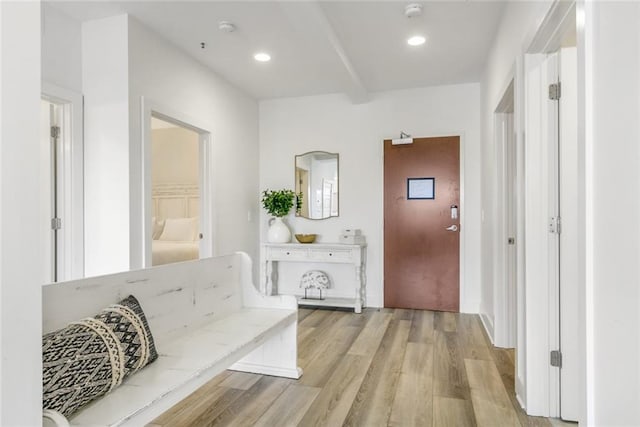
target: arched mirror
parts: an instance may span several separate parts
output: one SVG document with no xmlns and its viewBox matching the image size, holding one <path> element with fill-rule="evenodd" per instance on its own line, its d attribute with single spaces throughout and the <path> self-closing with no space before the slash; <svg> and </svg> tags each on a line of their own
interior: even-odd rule
<svg viewBox="0 0 640 427">
<path fill-rule="evenodd" d="M 314 151 L 295 156 L 295 191 L 300 197 L 297 215 L 309 219 L 325 219 L 339 216 L 339 187 L 338 183 L 339 159 L 338 153 L 332 153 L 320 151 Z"/>
</svg>

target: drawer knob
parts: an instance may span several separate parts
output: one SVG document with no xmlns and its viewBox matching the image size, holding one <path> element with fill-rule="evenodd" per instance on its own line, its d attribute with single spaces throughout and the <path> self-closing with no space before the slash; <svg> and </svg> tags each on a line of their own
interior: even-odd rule
<svg viewBox="0 0 640 427">
<path fill-rule="evenodd" d="M 290 255 L 290 252 L 286 252 L 287 255 Z"/>
<path fill-rule="evenodd" d="M 330 253 L 329 252 L 329 256 L 332 256 L 334 254 Z"/>
</svg>

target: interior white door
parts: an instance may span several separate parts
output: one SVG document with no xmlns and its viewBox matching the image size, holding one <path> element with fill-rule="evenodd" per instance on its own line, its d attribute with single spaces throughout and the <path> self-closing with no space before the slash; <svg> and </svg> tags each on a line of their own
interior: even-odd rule
<svg viewBox="0 0 640 427">
<path fill-rule="evenodd" d="M 578 256 L 579 252 L 578 241 L 578 161 L 577 114 L 577 64 L 576 47 L 560 49 L 560 80 L 561 84 L 560 111 L 559 163 L 560 171 L 560 214 L 562 225 L 560 236 L 560 348 L 562 355 L 562 367 L 560 371 L 560 418 L 577 422 L 579 414 L 579 373 L 578 312 Z"/>
<path fill-rule="evenodd" d="M 514 121 L 513 84 L 509 92 L 505 93 L 505 97 L 495 114 L 497 187 L 500 191 L 497 198 L 496 223 L 500 224 L 499 237 L 494 240 L 494 271 L 499 272 L 495 277 L 494 286 L 494 343 L 495 347 L 512 348 L 516 347 L 516 292 L 517 270 L 516 259 L 517 255 L 516 246 L 517 211 L 516 174 L 516 136 L 514 130 Z M 508 99 L 503 107 L 503 101 Z"/>
<path fill-rule="evenodd" d="M 51 272 L 52 276 L 47 276 L 46 281 L 64 281 L 84 277 L 84 183 L 83 110 L 82 95 L 44 82 L 42 86 L 41 143 L 48 148 L 43 151 L 41 162 L 43 181 L 43 206 L 47 206 L 42 223 L 45 228 L 46 239 L 49 244 L 47 254 L 47 272 Z M 59 218 L 58 230 L 51 230 L 52 218 Z M 52 262 L 55 254 L 56 262 Z"/>
<path fill-rule="evenodd" d="M 506 347 L 513 348 L 516 344 L 516 310 L 517 264 L 517 226 L 517 168 L 516 137 L 514 129 L 514 113 L 507 113 L 505 122 L 504 135 L 505 144 L 504 149 L 504 194 L 505 205 L 503 210 L 505 217 L 505 235 L 502 242 L 506 249 L 505 259 L 506 263 L 504 270 L 505 274 L 505 305 L 504 310 L 506 323 L 505 327 Z"/>
<path fill-rule="evenodd" d="M 62 106 L 43 99 L 41 103 L 41 143 L 47 148 L 42 152 L 47 154 L 41 160 L 41 167 L 43 172 L 43 205 L 45 209 L 43 213 L 43 223 L 45 230 L 43 238 L 46 242 L 44 265 L 46 272 L 45 283 L 61 281 L 65 279 L 65 241 L 62 229 L 63 225 L 64 199 L 64 164 L 62 156 L 62 132 L 67 130 L 62 127 Z"/>
<path fill-rule="evenodd" d="M 559 241 L 556 222 L 559 207 L 558 176 L 558 101 L 550 99 L 550 85 L 558 82 L 558 54 L 537 54 L 525 56 L 525 133 L 524 156 L 524 203 L 525 221 L 524 264 L 525 268 L 524 307 L 520 306 L 518 321 L 524 332 L 523 339 L 518 338 L 518 378 L 524 370 L 525 383 L 519 392 L 520 398 L 524 400 L 527 413 L 531 415 L 557 417 L 559 413 L 559 369 L 550 365 L 550 352 L 559 349 Z"/>
<path fill-rule="evenodd" d="M 547 219 L 547 236 L 548 269 L 547 273 L 549 292 L 549 347 L 550 361 L 549 374 L 550 378 L 549 399 L 550 416 L 558 417 L 560 413 L 560 365 L 554 365 L 552 353 L 560 350 L 560 237 L 561 229 L 559 176 L 560 172 L 559 153 L 559 121 L 560 113 L 559 100 L 554 98 L 560 93 L 560 89 L 553 89 L 551 85 L 559 85 L 559 54 L 556 52 L 549 55 L 547 61 L 547 84 L 543 89 L 543 94 L 546 98 L 547 128 L 547 142 L 548 146 L 546 171 L 547 177 L 546 183 L 548 194 Z"/>
<path fill-rule="evenodd" d="M 199 224 L 200 228 L 199 235 L 199 254 L 200 258 L 207 258 L 215 255 L 214 246 L 215 242 L 214 237 L 214 213 L 213 204 L 214 198 L 212 182 L 213 171 L 212 170 L 213 161 L 212 138 L 211 134 L 207 132 L 201 132 L 199 135 L 199 195 Z"/>
<path fill-rule="evenodd" d="M 576 48 L 563 48 L 559 52 L 545 55 L 528 55 L 527 60 L 526 99 L 525 188 L 525 224 L 526 304 L 524 321 L 526 325 L 526 409 L 530 415 L 559 416 L 567 420 L 577 420 L 579 408 L 578 306 L 578 221 L 577 88 Z M 561 353 L 560 367 L 550 364 L 550 351 Z M 560 82 L 558 91 L 551 86 Z"/>
<path fill-rule="evenodd" d="M 40 168 L 42 172 L 42 190 L 43 198 L 42 202 L 43 210 L 41 217 L 44 231 L 42 235 L 43 241 L 47 244 L 43 245 L 45 251 L 43 261 L 45 276 L 43 279 L 43 283 L 55 282 L 55 247 L 54 232 L 50 226 L 52 216 L 52 201 L 55 193 L 53 190 L 52 180 L 51 149 L 52 145 L 51 138 L 51 130 L 53 119 L 53 104 L 42 99 L 41 104 L 40 130 L 41 138 L 40 142 L 46 149 L 40 151 L 44 154 L 40 160 Z"/>
</svg>

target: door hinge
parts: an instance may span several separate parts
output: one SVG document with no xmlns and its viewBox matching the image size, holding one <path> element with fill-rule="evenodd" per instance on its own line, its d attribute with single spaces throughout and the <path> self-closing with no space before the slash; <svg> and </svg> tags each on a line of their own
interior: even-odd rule
<svg viewBox="0 0 640 427">
<path fill-rule="evenodd" d="M 558 350 L 554 350 L 550 352 L 550 362 L 551 366 L 557 367 L 560 368 L 562 367 L 562 353 Z"/>
<path fill-rule="evenodd" d="M 51 219 L 51 229 L 54 230 L 60 230 L 62 227 L 62 219 L 57 217 Z"/>
<path fill-rule="evenodd" d="M 549 220 L 549 233 L 556 234 L 561 234 L 561 219 L 558 215 L 558 217 L 551 217 Z"/>
<path fill-rule="evenodd" d="M 60 134 L 60 127 L 58 126 L 51 126 L 51 138 L 55 138 L 53 139 L 59 138 Z"/>
<path fill-rule="evenodd" d="M 552 100 L 559 100 L 561 96 L 561 84 L 559 81 L 558 83 L 552 84 L 549 85 L 549 99 Z"/>
</svg>

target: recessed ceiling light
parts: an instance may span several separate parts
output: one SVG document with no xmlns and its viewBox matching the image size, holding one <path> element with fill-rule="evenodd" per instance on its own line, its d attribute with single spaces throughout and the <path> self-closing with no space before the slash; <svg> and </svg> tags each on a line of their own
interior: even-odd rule
<svg viewBox="0 0 640 427">
<path fill-rule="evenodd" d="M 421 4 L 417 4 L 413 3 L 415 4 L 410 4 L 405 7 L 405 14 L 407 18 L 410 18 L 419 16 L 422 14 L 422 10 L 423 8 Z"/>
<path fill-rule="evenodd" d="M 419 36 L 414 36 L 409 38 L 407 41 L 407 43 L 411 46 L 418 46 L 423 44 L 426 42 L 426 38 L 418 35 Z"/>
<path fill-rule="evenodd" d="M 229 21 L 221 21 L 217 24 L 219 25 L 219 30 L 225 33 L 231 33 L 235 31 L 236 29 L 236 25 Z"/>
<path fill-rule="evenodd" d="M 271 60 L 271 56 L 269 54 L 262 52 L 254 54 L 254 58 L 255 60 L 261 62 L 267 62 Z"/>
</svg>

